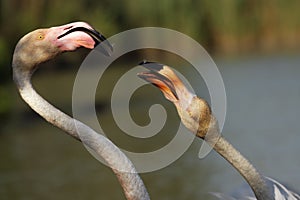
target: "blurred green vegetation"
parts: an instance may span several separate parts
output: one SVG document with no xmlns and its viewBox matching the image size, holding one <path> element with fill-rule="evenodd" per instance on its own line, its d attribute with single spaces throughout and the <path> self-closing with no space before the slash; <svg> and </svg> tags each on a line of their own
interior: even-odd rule
<svg viewBox="0 0 300 200">
<path fill-rule="evenodd" d="M 11 81 L 11 61 L 14 47 L 21 36 L 30 31 L 39 27 L 48 27 L 76 21 L 87 21 L 108 37 L 122 31 L 133 28 L 147 26 L 158 26 L 173 29 L 186 34 L 200 42 L 210 54 L 235 55 L 253 53 L 270 53 L 280 51 L 295 51 L 300 49 L 300 0 L 266 0 L 262 1 L 256 0 L 161 0 L 141 0 L 137 1 L 131 0 L 124 1 L 116 0 L 62 0 L 1 0 L 0 29 L 0 98 L 0 115 L 9 111 L 9 92 L 5 92 L 6 84 Z M 79 62 L 76 58 L 72 58 L 69 62 Z"/>
</svg>

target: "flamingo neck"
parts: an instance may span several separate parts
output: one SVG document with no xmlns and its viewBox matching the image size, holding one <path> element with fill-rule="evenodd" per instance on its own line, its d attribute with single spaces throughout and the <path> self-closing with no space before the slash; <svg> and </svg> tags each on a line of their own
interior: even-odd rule
<svg viewBox="0 0 300 200">
<path fill-rule="evenodd" d="M 264 178 L 248 160 L 236 149 L 223 137 L 220 135 L 218 129 L 216 130 L 210 130 L 210 135 L 205 137 L 205 141 L 209 143 L 214 149 L 216 151 L 232 165 L 245 179 L 248 183 L 252 189 L 255 195 L 258 200 L 275 200 L 271 192 L 272 191 L 266 183 Z"/>
<path fill-rule="evenodd" d="M 33 88 L 30 80 L 33 73 L 22 70 L 13 64 L 13 75 L 20 94 L 24 101 L 37 113 L 50 123 L 61 129 L 74 138 L 80 141 L 100 160 L 104 159 L 107 164 L 113 171 L 117 177 L 128 200 L 146 200 L 150 199 L 147 191 L 133 164 L 132 163 L 123 152 L 108 139 L 102 135 L 96 132 L 88 126 L 64 113 L 52 105 L 39 95 Z M 81 133 L 79 138 L 78 132 Z"/>
<path fill-rule="evenodd" d="M 67 134 L 80 141 L 80 139 L 77 133 L 76 128 L 74 121 L 74 119 L 64 113 L 52 105 L 43 98 L 36 92 L 32 86 L 30 79 L 31 79 L 31 75 L 32 73 L 25 74 L 23 75 L 21 80 L 19 74 L 14 73 L 14 79 L 19 81 L 16 81 L 19 91 L 20 94 L 24 101 L 37 113 L 50 123 L 66 132 Z"/>
</svg>

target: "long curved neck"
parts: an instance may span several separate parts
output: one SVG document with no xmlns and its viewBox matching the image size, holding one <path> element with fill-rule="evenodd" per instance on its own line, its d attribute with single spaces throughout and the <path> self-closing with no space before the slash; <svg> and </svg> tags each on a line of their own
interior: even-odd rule
<svg viewBox="0 0 300 200">
<path fill-rule="evenodd" d="M 30 79 L 31 79 L 31 75 L 29 74 L 30 75 L 22 76 L 22 78 L 20 82 L 20 78 L 17 78 L 18 82 L 17 84 L 19 92 L 24 101 L 37 113 L 47 121 L 67 133 L 67 134 L 80 141 L 81 140 L 77 133 L 76 127 L 74 121 L 74 119 L 59 110 L 48 102 L 37 93 L 32 86 Z M 16 77 L 19 77 L 21 76 L 14 71 L 14 78 L 16 81 Z"/>
<path fill-rule="evenodd" d="M 263 177 L 246 158 L 241 155 L 240 152 L 235 149 L 224 137 L 220 137 L 217 143 L 215 144 L 214 149 L 223 157 L 233 166 L 234 166 L 245 179 L 248 183 L 252 189 L 255 195 L 258 200 L 272 200 L 271 192 L 266 183 Z"/>
<path fill-rule="evenodd" d="M 245 179 L 248 183 L 252 189 L 255 195 L 258 200 L 274 200 L 273 196 L 270 189 L 266 183 L 264 178 L 246 158 L 236 149 L 223 137 L 219 133 L 218 128 L 213 128 L 210 133 L 210 137 L 206 136 L 205 139 L 214 149 L 216 151 L 230 163 Z"/>
<path fill-rule="evenodd" d="M 108 139 L 102 135 L 96 132 L 88 126 L 75 119 L 72 118 L 59 110 L 50 104 L 35 91 L 31 83 L 31 72 L 21 70 L 17 66 L 13 66 L 13 75 L 21 96 L 29 106 L 46 120 L 64 131 L 69 135 L 82 142 L 95 154 L 99 156 L 105 160 L 108 166 L 112 168 L 118 179 L 124 191 L 125 195 L 128 200 L 146 200 L 150 199 L 147 191 L 132 162 L 127 158 L 125 154 Z M 79 138 L 78 132 L 80 132 L 80 136 Z"/>
</svg>

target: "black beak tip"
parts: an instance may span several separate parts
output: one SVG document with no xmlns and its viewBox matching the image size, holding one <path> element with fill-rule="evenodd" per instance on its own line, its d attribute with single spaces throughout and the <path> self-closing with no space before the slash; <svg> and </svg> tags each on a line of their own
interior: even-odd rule
<svg viewBox="0 0 300 200">
<path fill-rule="evenodd" d="M 93 37 L 93 38 L 95 42 L 94 48 L 96 48 L 98 46 L 100 52 L 104 54 L 104 55 L 109 57 L 110 56 L 111 56 L 113 51 L 113 47 L 105 37 L 97 31 L 95 30 L 91 30 L 95 33 L 93 34 L 97 37 Z"/>
<path fill-rule="evenodd" d="M 110 44 L 106 39 L 105 41 L 101 42 L 96 42 L 94 46 L 94 48 L 106 56 L 109 57 L 112 55 L 113 51 L 113 49 Z"/>
<path fill-rule="evenodd" d="M 137 65 L 140 65 L 152 71 L 161 71 L 159 70 L 163 69 L 163 67 L 164 65 L 160 63 L 150 61 L 144 60 Z"/>
<path fill-rule="evenodd" d="M 109 51 L 113 51 L 113 47 L 109 42 L 103 35 L 96 31 L 98 34 L 100 39 L 99 43 L 101 43 L 101 42 L 105 44 L 106 46 L 107 44 L 107 47 L 111 50 Z"/>
<path fill-rule="evenodd" d="M 155 62 L 146 61 L 148 60 L 144 60 L 142 61 L 137 65 L 143 65 L 153 63 Z"/>
</svg>

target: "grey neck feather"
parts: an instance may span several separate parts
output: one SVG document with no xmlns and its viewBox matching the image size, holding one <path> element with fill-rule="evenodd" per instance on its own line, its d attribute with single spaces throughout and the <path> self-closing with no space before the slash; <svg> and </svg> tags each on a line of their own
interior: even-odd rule
<svg viewBox="0 0 300 200">
<path fill-rule="evenodd" d="M 216 151 L 230 163 L 245 179 L 248 183 L 252 189 L 255 195 L 258 200 L 274 200 L 274 197 L 271 192 L 272 191 L 266 183 L 265 179 L 254 167 L 250 162 L 223 137 L 220 135 L 218 127 L 216 122 L 214 122 L 209 131 L 209 135 L 205 136 L 205 141 L 209 143 L 214 149 Z"/>
<path fill-rule="evenodd" d="M 75 119 L 72 118 L 59 110 L 50 104 L 37 93 L 32 86 L 31 81 L 32 72 L 24 71 L 18 66 L 13 65 L 13 75 L 21 96 L 24 100 L 31 108 L 45 119 L 45 120 L 61 129 L 71 136 L 80 141 L 90 149 L 95 154 L 103 158 L 108 165 L 114 171 L 124 191 L 125 195 L 128 200 L 148 200 L 150 198 L 142 180 L 141 179 L 132 163 L 121 150 L 117 147 L 108 139 L 102 135 L 97 133 L 88 126 Z M 80 139 L 77 131 L 80 131 Z"/>
</svg>

